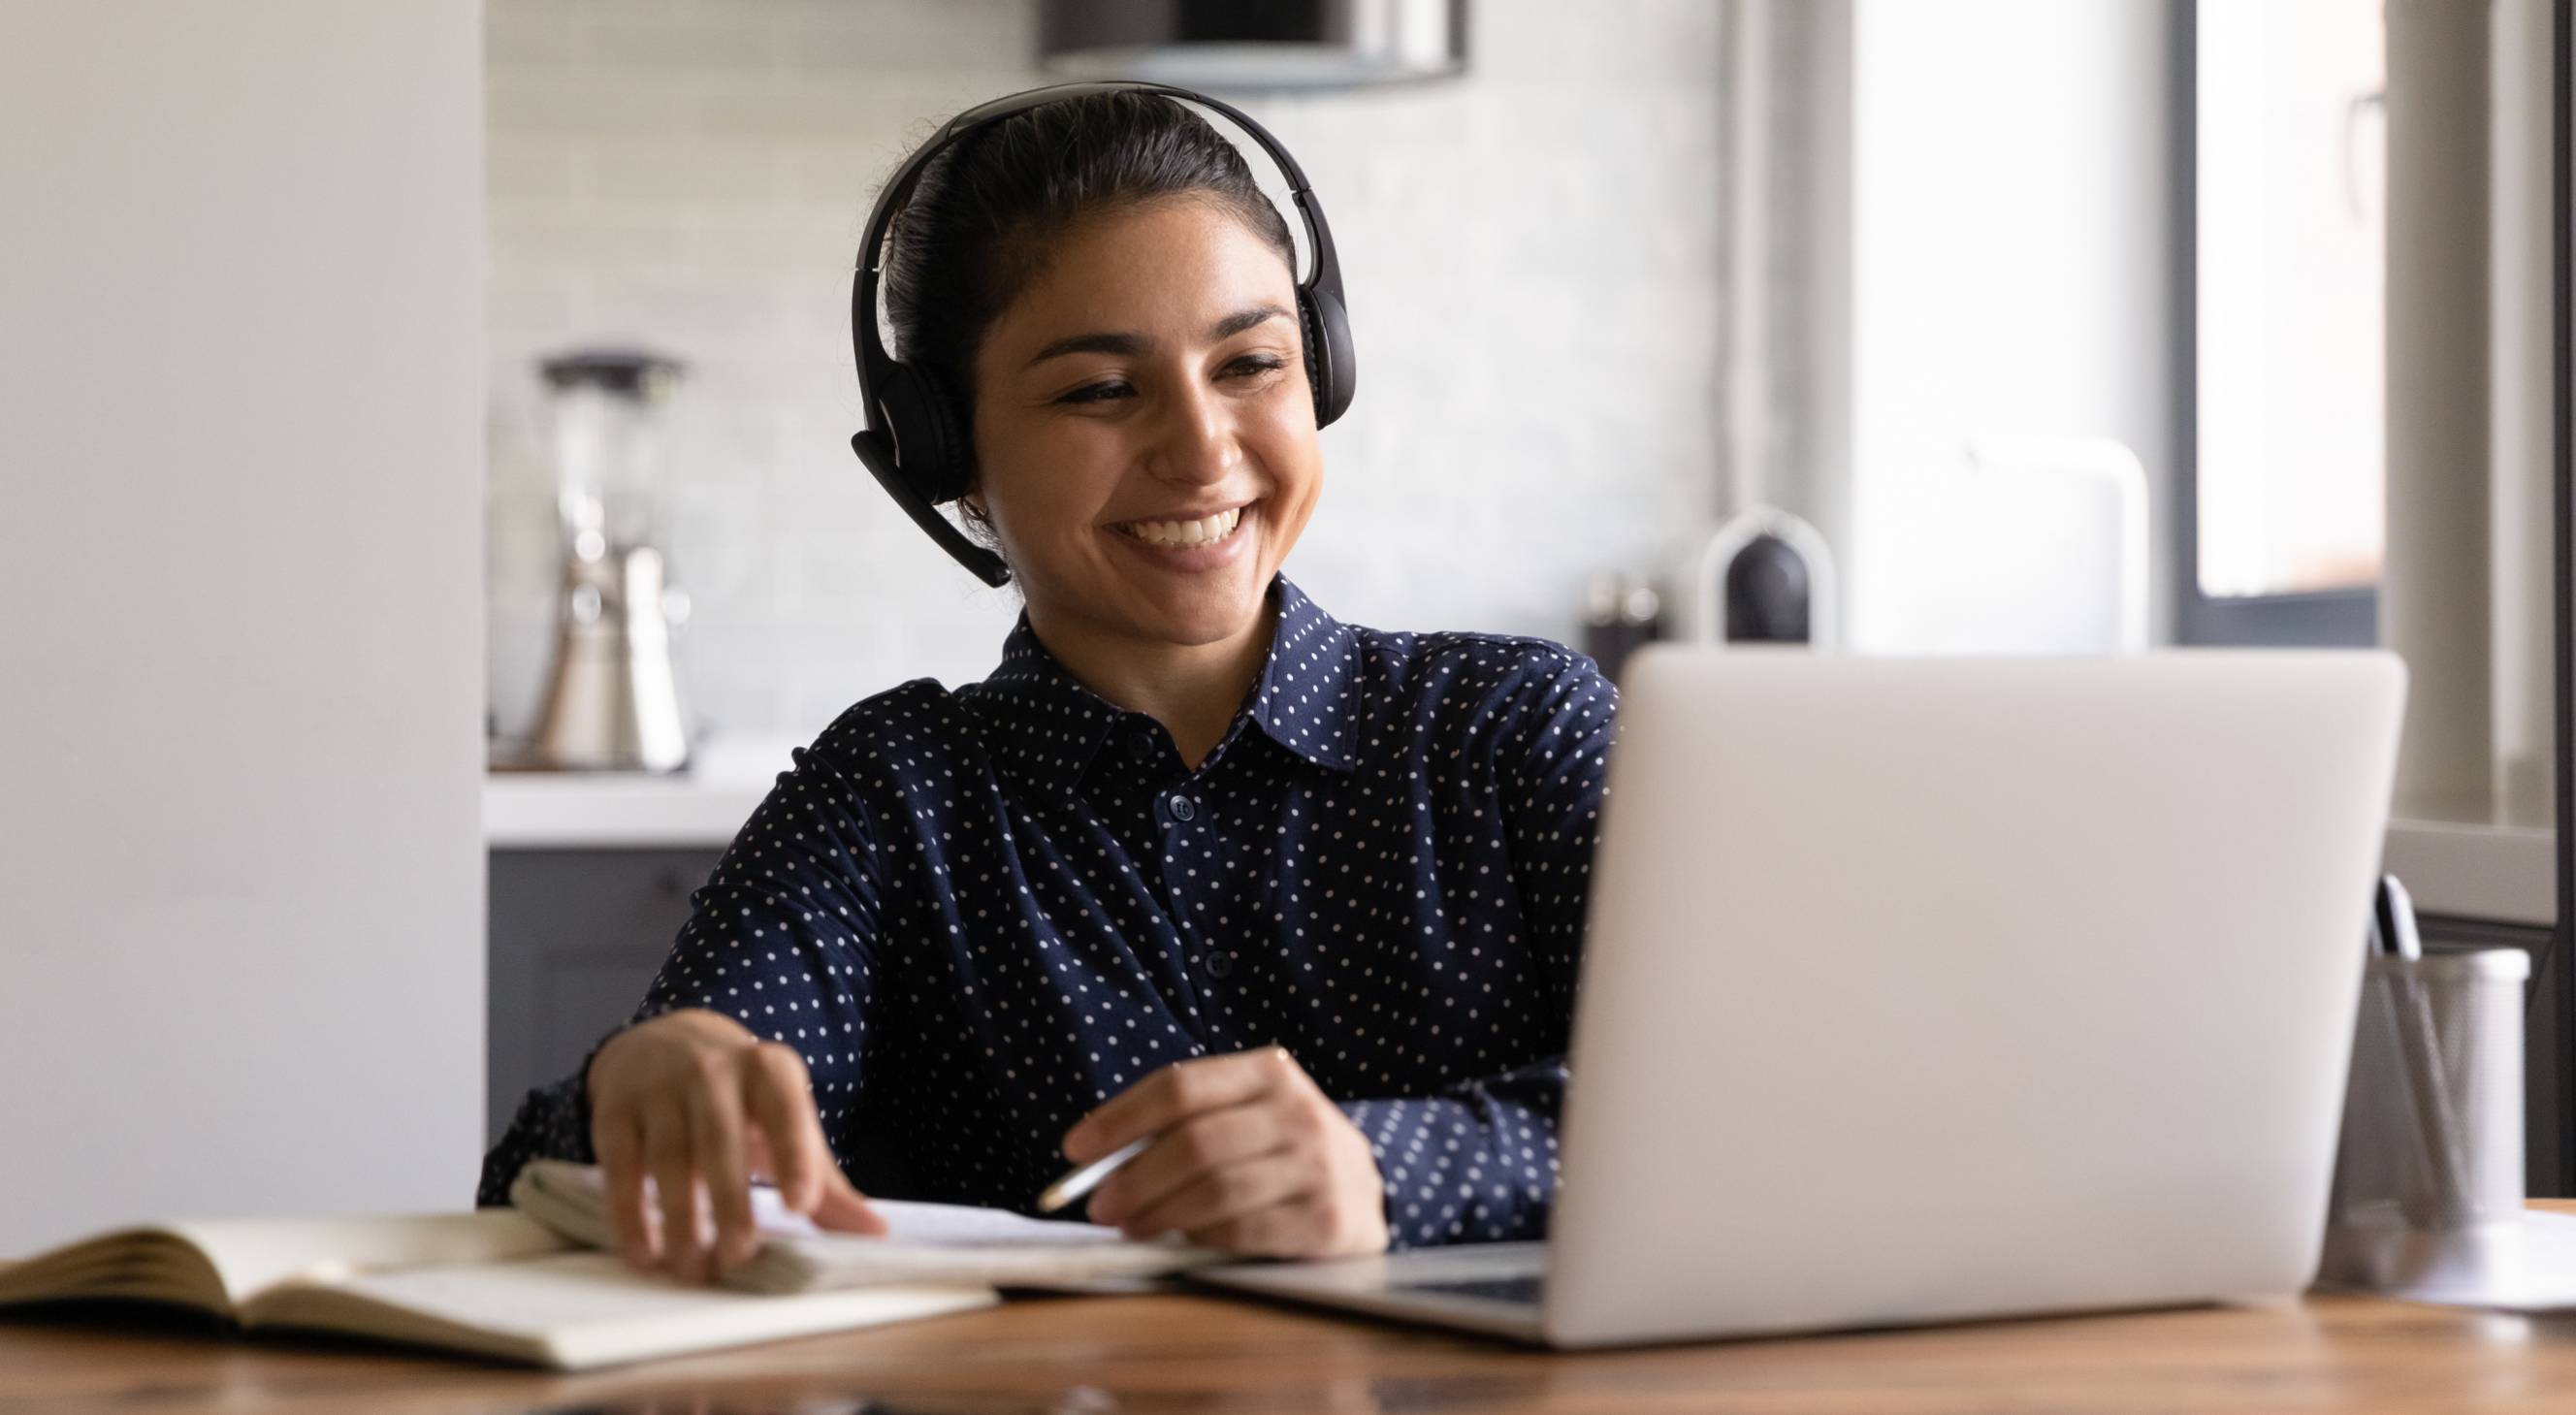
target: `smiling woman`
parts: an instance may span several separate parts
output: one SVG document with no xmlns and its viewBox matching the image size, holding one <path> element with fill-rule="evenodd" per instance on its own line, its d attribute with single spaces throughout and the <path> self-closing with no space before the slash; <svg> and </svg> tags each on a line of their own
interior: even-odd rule
<svg viewBox="0 0 2576 1415">
<path fill-rule="evenodd" d="M 850 1172 L 883 1193 L 1028 1209 L 1061 1168 L 1148 1142 L 1089 1198 L 1091 1219 L 1252 1253 L 1310 1256 L 1543 1234 L 1554 1192 L 1556 1120 L 1592 849 L 1617 696 L 1589 659 L 1545 640 L 1465 632 L 1391 633 L 1335 621 L 1282 574 L 1323 482 L 1318 430 L 1350 401 L 1352 369 L 1328 234 L 1283 152 L 1319 261 L 1301 287 L 1287 230 L 1230 144 L 1164 89 L 1081 84 L 970 110 L 897 172 L 882 271 L 900 365 L 874 343 L 872 250 L 861 271 L 856 336 L 877 427 L 856 441 L 872 472 L 934 534 L 956 535 L 930 507 L 954 498 L 984 545 L 949 544 L 979 574 L 996 555 L 1026 602 L 992 675 L 953 690 L 923 678 L 855 704 L 802 751 L 717 865 L 642 1007 L 572 1078 L 534 1092 L 486 1162 L 482 1198 L 498 1203 L 528 1157 L 597 1158 L 630 1259 L 696 1277 L 749 1256 L 748 1178 L 767 1175 L 819 1223 L 866 1232 L 879 1226 Z"/>
</svg>

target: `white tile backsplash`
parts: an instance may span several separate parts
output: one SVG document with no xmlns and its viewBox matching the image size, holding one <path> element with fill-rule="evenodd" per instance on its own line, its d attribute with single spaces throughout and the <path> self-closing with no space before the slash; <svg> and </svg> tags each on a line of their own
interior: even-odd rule
<svg viewBox="0 0 2576 1415">
<path fill-rule="evenodd" d="M 990 669 L 1018 604 L 951 565 L 878 490 L 846 446 L 859 421 L 846 318 L 850 263 L 874 188 L 914 143 L 963 106 L 1038 84 L 1032 0 L 489 0 L 486 9 L 492 428 L 490 645 L 495 716 L 512 733 L 532 719 L 550 644 L 554 547 L 534 359 L 577 343 L 640 340 L 689 362 L 674 416 L 673 572 L 696 606 L 677 649 L 693 702 L 717 731 L 809 737 L 852 700 L 917 675 L 961 683 Z M 1326 491 L 1289 571 L 1337 615 L 1394 628 L 1472 628 L 1576 639 L 1585 578 L 1656 555 L 1708 514 L 1718 463 L 1720 61 L 1715 0 L 1478 0 L 1467 78 L 1402 88 L 1235 99 L 1295 153 L 1331 217 L 1353 311 L 1362 389 L 1349 415 L 1324 434 Z"/>
</svg>

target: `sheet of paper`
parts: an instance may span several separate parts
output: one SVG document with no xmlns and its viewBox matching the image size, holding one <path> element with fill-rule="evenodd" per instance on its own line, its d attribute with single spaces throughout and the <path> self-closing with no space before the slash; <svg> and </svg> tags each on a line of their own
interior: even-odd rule
<svg viewBox="0 0 2576 1415">
<path fill-rule="evenodd" d="M 725 1274 L 725 1284 L 752 1291 L 793 1292 L 883 1284 L 952 1281 L 998 1285 L 1089 1288 L 1105 1280 L 1124 1282 L 1214 1261 L 1223 1255 L 1170 1241 L 1139 1242 L 1100 1225 L 1036 1219 L 997 1209 L 900 1200 L 872 1200 L 890 1226 L 884 1237 L 824 1231 L 785 1207 L 773 1189 L 754 1190 L 754 1215 L 766 1241 L 754 1262 Z M 514 1203 L 534 1217 L 597 1247 L 611 1244 L 602 1176 L 596 1167 L 542 1160 L 531 1162 L 513 1187 Z"/>
<path fill-rule="evenodd" d="M 870 1204 L 888 1220 L 889 1233 L 872 1241 L 922 1247 L 1065 1248 L 1128 1242 L 1118 1230 L 1090 1223 L 1036 1219 L 999 1209 L 929 1202 L 873 1199 Z M 537 1160 L 529 1165 L 548 1194 L 574 1202 L 588 1214 L 606 1215 L 603 1173 L 595 1166 Z M 787 1206 L 775 1186 L 755 1183 L 751 1191 L 755 1224 L 765 1237 L 808 1238 L 833 1235 Z M 645 1180 L 648 1207 L 659 1202 L 650 1177 Z"/>
<path fill-rule="evenodd" d="M 889 1230 L 882 1241 L 919 1246 L 959 1246 L 1017 1248 L 1073 1248 L 1120 1244 L 1128 1241 L 1118 1229 L 1082 1222 L 1041 1220 L 998 1209 L 901 1200 L 875 1200 L 871 1204 L 888 1220 Z"/>
</svg>

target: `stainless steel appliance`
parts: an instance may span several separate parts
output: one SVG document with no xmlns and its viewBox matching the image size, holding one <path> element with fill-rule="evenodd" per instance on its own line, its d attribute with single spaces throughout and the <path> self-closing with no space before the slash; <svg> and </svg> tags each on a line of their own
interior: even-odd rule
<svg viewBox="0 0 2576 1415">
<path fill-rule="evenodd" d="M 1246 4 L 1239 0 L 1044 0 L 1038 10 L 1040 67 L 1069 79 L 1138 79 L 1217 91 L 1319 90 L 1460 76 L 1467 66 L 1468 0 L 1303 0 L 1299 3 Z"/>
<path fill-rule="evenodd" d="M 683 365 L 662 355 L 635 349 L 593 349 L 546 359 L 539 367 L 549 391 L 562 563 L 555 646 L 542 709 L 518 766 L 527 769 L 677 771 L 688 764 L 692 725 L 671 656 L 671 629 L 687 615 L 686 597 L 669 581 L 664 554 L 668 441 L 665 414 Z"/>
</svg>

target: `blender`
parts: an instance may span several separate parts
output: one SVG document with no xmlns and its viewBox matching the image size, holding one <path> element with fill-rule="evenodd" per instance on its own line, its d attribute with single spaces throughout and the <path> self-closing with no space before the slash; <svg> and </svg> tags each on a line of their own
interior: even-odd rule
<svg viewBox="0 0 2576 1415">
<path fill-rule="evenodd" d="M 668 404 L 683 368 L 679 361 L 640 349 L 581 350 L 541 361 L 552 427 L 561 564 L 555 644 L 542 707 L 519 766 L 525 769 L 672 772 L 687 767 L 693 733 L 671 657 L 671 630 L 687 617 L 687 597 L 669 583 L 663 551 Z"/>
</svg>

